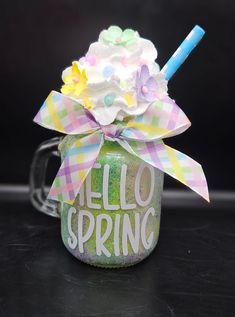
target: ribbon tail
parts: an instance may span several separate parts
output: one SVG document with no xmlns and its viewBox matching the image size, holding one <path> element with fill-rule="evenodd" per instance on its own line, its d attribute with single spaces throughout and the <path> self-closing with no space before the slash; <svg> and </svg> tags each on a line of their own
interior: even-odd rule
<svg viewBox="0 0 235 317">
<path fill-rule="evenodd" d="M 141 142 L 122 140 L 117 140 L 120 145 L 130 153 L 140 158 L 146 162 L 166 173 L 181 182 L 201 196 L 209 202 L 209 196 L 207 182 L 201 165 L 186 155 L 164 144 L 163 141 L 151 142 Z"/>
<path fill-rule="evenodd" d="M 103 135 L 101 132 L 97 133 L 97 132 L 76 140 L 68 151 L 64 160 L 55 178 L 49 193 L 48 198 L 62 202 L 65 202 L 72 205 L 83 183 L 94 164 L 99 154 L 101 148 L 104 142 Z"/>
</svg>

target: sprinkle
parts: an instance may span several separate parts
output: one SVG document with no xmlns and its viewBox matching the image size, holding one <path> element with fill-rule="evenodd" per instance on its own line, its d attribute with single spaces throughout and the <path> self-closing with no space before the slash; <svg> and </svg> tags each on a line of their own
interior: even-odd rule
<svg viewBox="0 0 235 317">
<path fill-rule="evenodd" d="M 114 74 L 115 70 L 112 66 L 108 65 L 109 66 L 105 66 L 103 70 L 103 75 L 105 78 L 109 78 L 110 77 Z"/>
<path fill-rule="evenodd" d="M 124 55 L 121 59 L 121 62 L 124 67 L 126 67 L 128 64 L 128 58 L 125 56 Z"/>
<path fill-rule="evenodd" d="M 110 106 L 113 104 L 115 97 L 115 95 L 111 94 L 109 94 L 105 96 L 104 99 L 104 104 L 109 107 Z"/>
<path fill-rule="evenodd" d="M 134 102 L 132 95 L 128 93 L 125 93 L 124 97 L 129 107 L 133 106 Z"/>
<path fill-rule="evenodd" d="M 84 104 L 87 109 L 91 109 L 92 107 L 92 105 L 90 101 L 89 97 L 86 96 L 84 99 Z"/>
<path fill-rule="evenodd" d="M 95 55 L 89 55 L 91 56 L 86 56 L 85 60 L 86 58 L 86 60 L 90 65 L 91 66 L 96 66 L 97 62 L 97 59 Z"/>
</svg>

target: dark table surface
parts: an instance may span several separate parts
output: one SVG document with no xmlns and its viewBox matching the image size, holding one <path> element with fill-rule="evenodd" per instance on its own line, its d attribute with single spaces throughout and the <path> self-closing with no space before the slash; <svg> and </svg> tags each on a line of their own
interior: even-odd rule
<svg viewBox="0 0 235 317">
<path fill-rule="evenodd" d="M 71 255 L 65 248 L 60 237 L 60 223 L 58 219 L 52 218 L 35 211 L 26 199 L 19 199 L 18 195 L 9 200 L 5 199 L 0 202 L 0 239 L 1 243 L 0 260 L 0 316 L 67 316 L 136 316 L 178 316 L 182 317 L 191 316 L 221 316 L 226 317 L 235 315 L 235 209 L 231 205 L 227 206 L 226 201 L 220 204 L 213 204 L 209 207 L 202 204 L 197 207 L 187 205 L 174 207 L 169 204 L 164 204 L 162 214 L 160 236 L 159 242 L 154 252 L 143 262 L 133 267 L 122 269 L 101 269 L 89 266 L 80 262 Z"/>
</svg>

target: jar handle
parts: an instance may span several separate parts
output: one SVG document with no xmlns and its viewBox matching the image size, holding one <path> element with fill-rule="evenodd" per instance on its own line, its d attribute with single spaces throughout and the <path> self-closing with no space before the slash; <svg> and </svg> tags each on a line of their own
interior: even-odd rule
<svg viewBox="0 0 235 317">
<path fill-rule="evenodd" d="M 48 215 L 55 217 L 60 217 L 59 210 L 59 203 L 55 201 L 47 199 L 47 195 L 45 185 L 45 181 L 46 171 L 49 159 L 53 156 L 60 156 L 58 149 L 59 144 L 63 138 L 57 137 L 46 141 L 39 145 L 36 151 L 31 165 L 29 182 L 30 188 L 30 199 L 34 207 L 39 211 Z"/>
</svg>

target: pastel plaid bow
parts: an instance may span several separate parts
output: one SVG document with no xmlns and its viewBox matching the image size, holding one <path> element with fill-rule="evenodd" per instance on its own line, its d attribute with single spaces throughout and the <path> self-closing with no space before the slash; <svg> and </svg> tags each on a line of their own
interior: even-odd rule
<svg viewBox="0 0 235 317">
<path fill-rule="evenodd" d="M 55 200 L 72 204 L 89 172 L 93 166 L 98 156 L 105 139 L 112 141 L 116 141 L 127 151 L 178 180 L 209 201 L 208 189 L 206 179 L 203 171 L 201 165 L 186 155 L 164 144 L 162 139 L 182 133 L 191 125 L 190 122 L 184 113 L 171 98 L 166 97 L 151 104 L 145 113 L 137 116 L 129 120 L 126 124 L 102 126 L 97 123 L 91 113 L 74 99 L 54 91 L 52 91 L 47 98 L 38 113 L 34 119 L 35 122 L 44 127 L 67 134 L 74 135 L 87 134 L 85 137 L 79 138 L 75 141 L 67 153 L 65 158 L 56 176 L 49 193 L 49 198 Z"/>
</svg>

